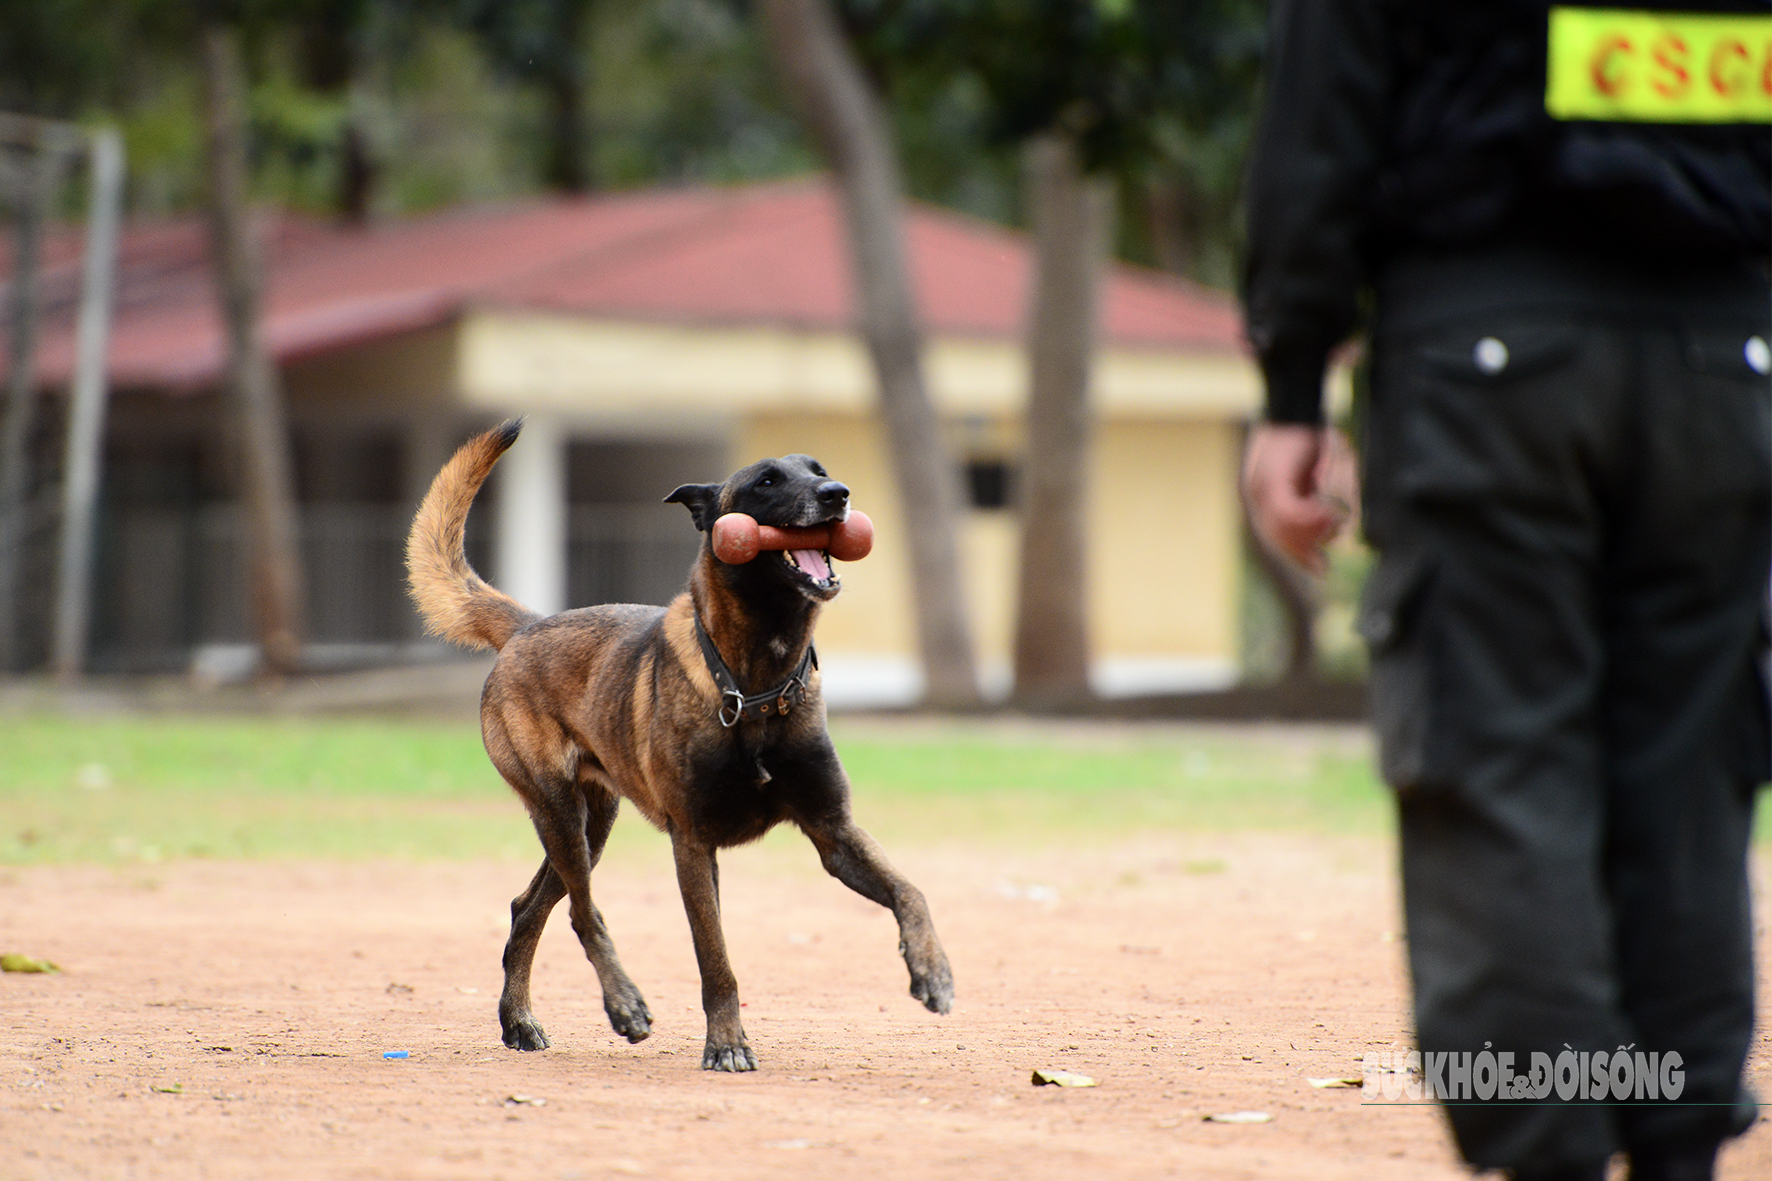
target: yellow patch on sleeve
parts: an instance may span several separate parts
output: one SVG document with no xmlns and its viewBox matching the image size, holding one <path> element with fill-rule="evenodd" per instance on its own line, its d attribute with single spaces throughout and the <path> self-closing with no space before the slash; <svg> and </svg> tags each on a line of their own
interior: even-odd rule
<svg viewBox="0 0 1772 1181">
<path fill-rule="evenodd" d="M 1772 123 L 1772 16 L 1649 12 L 1643 10 L 1554 7 L 1550 11 L 1545 110 L 1556 119 L 1672 123 Z"/>
</svg>

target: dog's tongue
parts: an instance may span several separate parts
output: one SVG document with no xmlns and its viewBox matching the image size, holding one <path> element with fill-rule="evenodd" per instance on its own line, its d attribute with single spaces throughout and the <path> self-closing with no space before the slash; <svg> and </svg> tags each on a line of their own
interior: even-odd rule
<svg viewBox="0 0 1772 1181">
<path fill-rule="evenodd" d="M 794 560 L 800 569 L 818 581 L 828 581 L 831 576 L 831 571 L 822 551 L 814 549 L 793 550 Z"/>
</svg>

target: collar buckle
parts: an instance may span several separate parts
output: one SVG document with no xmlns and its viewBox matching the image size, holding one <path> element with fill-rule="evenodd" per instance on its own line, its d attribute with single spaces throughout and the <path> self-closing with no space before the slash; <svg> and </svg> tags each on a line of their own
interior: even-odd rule
<svg viewBox="0 0 1772 1181">
<path fill-rule="evenodd" d="M 743 694 L 735 689 L 728 689 L 723 691 L 717 713 L 718 718 L 723 728 L 730 729 L 742 720 L 747 702 Z"/>
</svg>

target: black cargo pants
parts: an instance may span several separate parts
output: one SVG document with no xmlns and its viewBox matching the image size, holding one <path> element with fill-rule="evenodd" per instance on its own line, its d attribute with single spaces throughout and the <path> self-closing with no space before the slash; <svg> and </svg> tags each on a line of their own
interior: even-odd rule
<svg viewBox="0 0 1772 1181">
<path fill-rule="evenodd" d="M 1522 1072 L 1532 1052 L 1637 1050 L 1681 1054 L 1685 1081 L 1679 1103 L 1476 1102 L 1446 1106 L 1459 1147 L 1472 1164 L 1492 1168 L 1598 1161 L 1618 1150 L 1700 1146 L 1728 1135 L 1754 1019 L 1747 855 L 1755 790 L 1768 776 L 1765 625 L 1772 526 L 1772 430 L 1765 298 L 1633 309 L 1612 293 L 1534 308 L 1499 295 L 1490 307 L 1435 316 L 1415 300 L 1376 332 L 1363 437 L 1368 535 L 1380 552 L 1360 620 L 1373 654 L 1372 701 L 1386 779 L 1398 790 L 1406 927 L 1422 1051 L 1512 1051 Z"/>
</svg>

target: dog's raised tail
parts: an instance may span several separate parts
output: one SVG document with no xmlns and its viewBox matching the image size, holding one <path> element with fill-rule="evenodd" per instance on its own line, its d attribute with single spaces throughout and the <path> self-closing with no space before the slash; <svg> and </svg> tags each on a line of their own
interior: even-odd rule
<svg viewBox="0 0 1772 1181">
<path fill-rule="evenodd" d="M 463 445 L 436 475 L 413 521 L 406 552 L 409 591 L 425 621 L 428 633 L 467 647 L 500 650 L 514 633 L 541 617 L 483 580 L 469 565 L 464 550 L 465 523 L 475 496 L 501 455 L 516 441 L 523 423 L 518 418 L 477 436 Z"/>
</svg>

